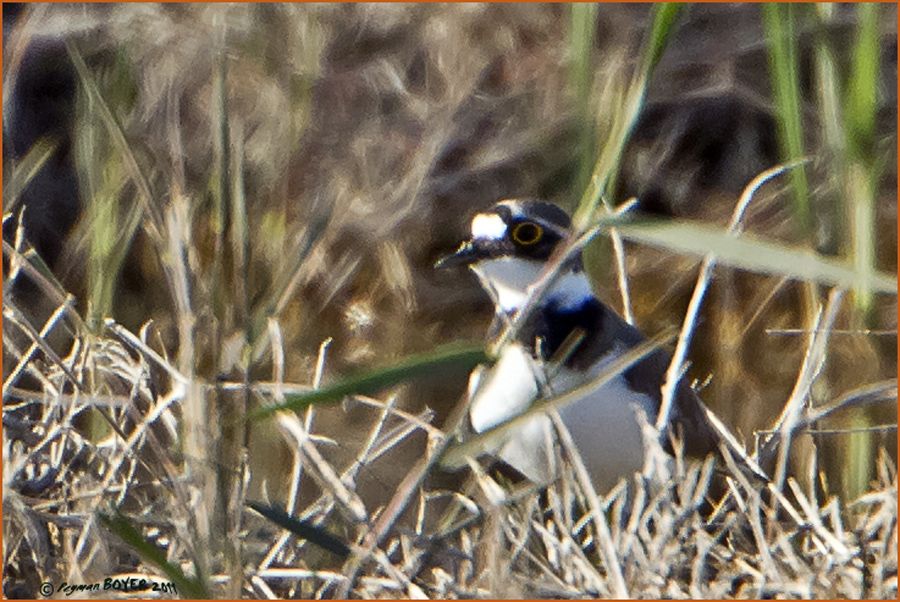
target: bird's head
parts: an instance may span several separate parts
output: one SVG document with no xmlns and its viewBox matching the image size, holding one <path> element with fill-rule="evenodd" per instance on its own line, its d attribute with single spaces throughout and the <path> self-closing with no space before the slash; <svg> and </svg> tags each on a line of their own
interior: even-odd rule
<svg viewBox="0 0 900 602">
<path fill-rule="evenodd" d="M 434 266 L 438 268 L 469 266 L 479 277 L 484 287 L 494 293 L 499 305 L 507 312 L 518 307 L 527 292 L 527 288 L 538 279 L 546 263 L 557 247 L 569 235 L 571 220 L 565 211 L 552 203 L 536 200 L 505 200 L 497 203 L 489 209 L 475 215 L 471 222 L 470 237 L 462 242 L 455 252 L 442 258 Z"/>
</svg>

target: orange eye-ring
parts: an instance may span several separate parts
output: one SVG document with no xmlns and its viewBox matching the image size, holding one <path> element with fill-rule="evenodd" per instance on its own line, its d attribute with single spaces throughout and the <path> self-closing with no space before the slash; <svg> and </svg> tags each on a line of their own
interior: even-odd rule
<svg viewBox="0 0 900 602">
<path fill-rule="evenodd" d="M 532 222 L 522 222 L 514 227 L 512 231 L 512 237 L 513 241 L 522 246 L 530 246 L 540 241 L 543 235 L 543 229 L 539 224 Z"/>
</svg>

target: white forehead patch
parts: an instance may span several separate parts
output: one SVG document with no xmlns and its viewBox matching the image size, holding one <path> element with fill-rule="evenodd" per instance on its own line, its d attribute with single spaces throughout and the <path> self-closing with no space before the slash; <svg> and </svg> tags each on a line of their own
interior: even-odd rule
<svg viewBox="0 0 900 602">
<path fill-rule="evenodd" d="M 471 234 L 473 239 L 483 239 L 500 240 L 506 236 L 507 226 L 501 217 L 495 214 L 478 214 L 473 218 L 471 226 Z"/>
</svg>

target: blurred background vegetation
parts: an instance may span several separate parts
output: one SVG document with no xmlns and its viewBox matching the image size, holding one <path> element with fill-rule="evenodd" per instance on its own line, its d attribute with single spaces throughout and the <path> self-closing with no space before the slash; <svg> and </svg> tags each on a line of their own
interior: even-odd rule
<svg viewBox="0 0 900 602">
<path fill-rule="evenodd" d="M 248 448 L 251 497 L 285 498 L 292 451 L 266 422 L 244 429 L 239 419 L 259 401 L 214 384 L 278 380 L 311 384 L 326 340 L 322 382 L 457 340 L 481 341 L 492 316 L 488 300 L 468 273 L 434 273 L 432 263 L 464 236 L 470 215 L 504 197 L 544 197 L 574 212 L 591 184 L 610 209 L 635 196 L 644 213 L 725 227 L 742 189 L 761 171 L 788 160 L 809 161 L 763 189 L 744 220 L 744 231 L 844 261 L 862 275 L 897 269 L 897 18 L 895 5 L 634 5 L 495 4 L 411 5 L 4 4 L 4 320 L 14 313 L 40 331 L 70 292 L 73 296 L 65 322 L 41 335 L 63 357 L 74 337 L 102 336 L 106 317 L 137 334 L 188 381 L 153 374 L 157 394 L 187 388 L 174 410 L 176 446 L 189 464 L 237 466 Z M 718 266 L 693 337 L 690 376 L 707 384 L 700 395 L 744 441 L 772 425 L 790 395 L 806 350 L 806 331 L 827 287 Z M 841 308 L 811 406 L 896 377 L 896 297 L 860 289 Z M 896 458 L 896 405 L 888 400 L 821 426 L 818 461 L 835 491 L 853 497 L 867 489 L 881 446 Z M 636 323 L 647 334 L 681 322 L 698 272 L 699 258 L 625 241 L 626 264 Z M 350 463 L 366 440 L 373 412 L 339 407 L 318 411 L 315 430 L 334 441 L 327 450 L 336 465 Z M 438 425 L 465 389 L 465 369 L 418 380 L 398 390 L 398 406 L 415 413 L 432 407 Z M 363 500 L 387 498 L 423 443 L 411 438 L 386 461 L 359 473 Z M 4 420 L 36 376 L 9 377 L 30 342 L 22 330 L 4 323 Z M 588 250 L 599 293 L 622 312 L 609 243 L 600 239 Z M 73 419 L 85 437 L 100 440 L 111 427 L 90 408 Z M 32 248 L 27 269 L 10 283 L 11 258 Z"/>
</svg>

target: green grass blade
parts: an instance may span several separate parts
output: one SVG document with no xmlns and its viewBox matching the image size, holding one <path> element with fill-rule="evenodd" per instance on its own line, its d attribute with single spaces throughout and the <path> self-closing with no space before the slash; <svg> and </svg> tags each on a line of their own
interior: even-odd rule
<svg viewBox="0 0 900 602">
<path fill-rule="evenodd" d="M 770 74 L 778 121 L 779 142 L 781 147 L 782 160 L 787 162 L 804 157 L 803 129 L 801 114 L 801 101 L 799 87 L 799 69 L 794 24 L 796 8 L 790 5 L 771 3 L 767 3 L 762 6 L 763 21 L 766 32 L 769 54 Z M 794 214 L 803 232 L 807 233 L 811 232 L 811 214 L 809 206 L 808 183 L 804 169 L 795 169 L 789 176 L 793 190 L 794 202 Z"/>
<path fill-rule="evenodd" d="M 756 272 L 789 277 L 793 279 L 817 282 L 821 284 L 851 288 L 861 286 L 866 280 L 873 290 L 884 293 L 896 294 L 897 280 L 894 275 L 876 271 L 870 275 L 862 274 L 841 262 L 817 255 L 806 250 L 791 247 L 745 234 L 738 236 L 732 235 L 718 228 L 687 221 L 667 221 L 641 220 L 618 226 L 618 231 L 624 238 L 683 253 L 704 256 L 711 253 L 719 263 Z"/>
<path fill-rule="evenodd" d="M 873 153 L 875 146 L 875 130 L 879 65 L 878 4 L 862 4 L 857 7 L 859 22 L 845 105 L 849 165 L 845 178 L 846 201 L 849 206 L 846 214 L 850 218 L 853 261 L 858 272 L 869 274 L 876 270 L 876 223 L 875 193 L 878 174 Z M 863 286 L 854 291 L 854 300 L 864 315 L 868 314 L 872 304 L 871 291 Z"/>
<path fill-rule="evenodd" d="M 569 75 L 570 85 L 575 92 L 578 121 L 578 147 L 577 156 L 579 165 L 576 183 L 578 189 L 583 189 L 588 183 L 595 159 L 596 147 L 596 125 L 591 108 L 591 96 L 594 72 L 593 51 L 598 7 L 597 3 L 575 3 L 570 5 L 569 51 L 572 58 Z"/>
<path fill-rule="evenodd" d="M 97 327 L 104 317 L 112 313 L 117 282 L 123 266 L 139 228 L 143 226 L 158 250 L 162 245 L 162 219 L 160 210 L 154 203 L 149 180 L 142 170 L 113 108 L 121 106 L 127 101 L 129 86 L 124 66 L 119 66 L 115 73 L 118 77 L 103 91 L 73 42 L 67 40 L 66 47 L 76 73 L 84 99 L 83 118 L 78 121 L 76 149 L 83 197 L 86 201 L 86 228 L 89 251 L 88 289 L 90 312 L 87 323 L 93 328 Z M 123 192 L 129 181 L 135 185 L 137 202 L 130 203 L 122 210 Z"/>
<path fill-rule="evenodd" d="M 348 377 L 333 384 L 305 393 L 286 395 L 283 403 L 258 409 L 249 416 L 253 420 L 264 418 L 283 410 L 301 410 L 313 404 L 338 401 L 349 395 L 360 394 L 369 394 L 400 383 L 415 377 L 429 374 L 438 369 L 453 368 L 467 371 L 475 366 L 489 361 L 489 357 L 482 346 L 450 344 L 429 353 L 411 356 L 391 366 L 372 370 Z"/>
<path fill-rule="evenodd" d="M 857 6 L 859 21 L 856 41 L 853 52 L 852 67 L 847 88 L 845 111 L 849 133 L 850 150 L 858 158 L 868 156 L 871 152 L 875 130 L 879 63 L 878 3 L 863 3 Z"/>
<path fill-rule="evenodd" d="M 87 319 L 92 328 L 96 328 L 111 312 L 115 287 L 125 255 L 131 244 L 141 212 L 132 210 L 128 214 L 128 225 L 120 224 L 118 216 L 119 194 L 126 181 L 122 176 L 121 164 L 115 161 L 110 161 L 104 170 L 96 192 L 88 201 L 85 213 L 87 218 L 89 243 L 88 296 L 90 300 L 90 307 Z M 119 236 L 124 236 L 126 240 L 120 240 Z M 136 215 L 138 220 L 129 219 Z"/>
<path fill-rule="evenodd" d="M 834 160 L 832 172 L 840 205 L 833 210 L 832 237 L 840 227 L 840 242 L 846 241 L 856 272 L 869 275 L 876 270 L 876 221 L 875 198 L 881 168 L 874 154 L 879 63 L 878 5 L 861 3 L 857 8 L 859 18 L 850 71 L 842 87 L 832 49 L 824 32 L 833 24 L 833 7 L 829 5 L 816 5 L 821 28 L 815 48 L 819 98 L 823 137 Z M 872 302 L 871 290 L 858 287 L 854 292 L 854 301 L 864 316 L 868 315 Z"/>
<path fill-rule="evenodd" d="M 613 186 L 619 170 L 623 152 L 637 121 L 644 104 L 646 91 L 653 69 L 658 62 L 674 28 L 674 24 L 681 9 L 681 4 L 663 3 L 654 5 L 652 23 L 649 36 L 645 43 L 642 63 L 615 107 L 609 107 L 611 113 L 608 130 L 604 139 L 601 143 L 601 151 L 595 162 L 593 172 L 573 217 L 573 223 L 577 231 L 584 231 L 591 222 L 601 201 Z"/>
<path fill-rule="evenodd" d="M 149 181 L 145 176 L 129 144 L 121 125 L 111 109 L 80 53 L 72 42 L 67 41 L 65 45 L 81 85 L 94 105 L 101 120 L 106 128 L 112 144 L 121 157 L 129 176 L 135 184 L 138 192 L 137 196 L 143 210 L 150 219 L 143 222 L 155 243 L 161 246 L 163 220 L 161 212 L 155 204 Z"/>
<path fill-rule="evenodd" d="M 165 555 L 159 548 L 147 541 L 128 519 L 120 514 L 108 515 L 99 513 L 99 520 L 111 531 L 131 547 L 147 562 L 159 568 L 176 586 L 180 591 L 180 597 L 190 599 L 210 599 L 211 597 L 204 585 L 198 580 L 186 576 L 180 568 L 167 561 Z"/>
<path fill-rule="evenodd" d="M 644 71 L 648 76 L 658 63 L 674 29 L 675 24 L 684 6 L 682 3 L 667 3 L 654 4 L 653 9 L 654 13 L 650 36 L 647 41 L 644 57 Z"/>
<path fill-rule="evenodd" d="M 284 509 L 274 506 L 251 501 L 247 505 L 270 521 L 294 534 L 300 538 L 312 543 L 341 557 L 348 557 L 351 550 L 345 543 L 322 528 L 309 521 L 299 519 L 287 513 Z"/>
</svg>

